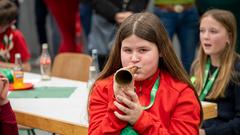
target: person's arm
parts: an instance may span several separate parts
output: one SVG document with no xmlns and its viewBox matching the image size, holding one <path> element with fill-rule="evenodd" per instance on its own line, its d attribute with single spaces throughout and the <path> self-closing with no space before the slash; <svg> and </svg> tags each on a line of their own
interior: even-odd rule
<svg viewBox="0 0 240 135">
<path fill-rule="evenodd" d="M 26 71 L 31 71 L 31 66 L 29 62 L 30 57 L 30 53 L 26 42 L 22 33 L 18 29 L 14 29 L 13 31 L 12 29 L 13 39 L 13 49 L 10 50 L 10 60 L 7 64 L 7 62 L 0 62 L 0 67 L 3 68 L 12 68 L 10 69 L 14 68 L 15 55 L 16 53 L 20 53 L 22 62 L 23 64 L 23 70 Z"/>
<path fill-rule="evenodd" d="M 17 29 L 16 28 L 13 32 L 13 41 L 14 47 L 11 51 L 11 55 L 10 53 L 11 57 L 10 62 L 13 63 L 14 63 L 15 55 L 16 53 L 20 53 L 21 55 L 22 63 L 28 63 L 31 56 L 29 51 L 27 43 L 21 31 Z"/>
<path fill-rule="evenodd" d="M 143 111 L 143 112 L 138 120 L 133 126 L 133 127 L 139 134 L 150 135 L 170 135 L 174 134 L 179 135 L 197 135 L 199 131 L 200 119 L 200 105 L 194 93 L 190 88 L 186 88 L 186 89 L 182 91 L 178 97 L 175 107 L 174 111 L 169 115 L 171 116 L 170 120 L 169 125 L 163 125 L 163 124 L 160 119 L 156 120 L 151 114 L 146 111 Z"/>
<path fill-rule="evenodd" d="M 91 4 L 93 8 L 96 12 L 98 14 L 102 16 L 108 20 L 109 22 L 113 22 L 114 24 L 115 20 L 115 17 L 116 13 L 120 12 L 122 10 L 111 2 L 112 1 L 106 0 L 91 0 Z"/>
<path fill-rule="evenodd" d="M 149 0 L 131 0 L 127 7 L 126 11 L 117 12 L 115 15 L 115 21 L 120 24 L 129 16 L 133 14 L 134 13 L 136 13 L 141 12 L 145 10 L 149 2 Z"/>
<path fill-rule="evenodd" d="M 147 7 L 149 3 L 149 0 L 130 0 L 130 2 L 128 6 L 128 11 L 132 11 L 132 12 L 136 13 L 144 11 Z"/>
<path fill-rule="evenodd" d="M 0 75 L 0 130 L 1 128 L 0 133 L 2 135 L 18 135 L 18 129 L 14 112 L 13 111 L 7 98 L 7 92 L 9 83 L 8 82 L 6 78 L 2 75 Z"/>
<path fill-rule="evenodd" d="M 5 102 L 3 105 L 0 105 L 0 130 L 1 128 L 0 133 L 2 135 L 18 135 L 18 129 L 15 117 L 15 115 L 12 109 L 8 100 L 4 100 L 6 101 L 1 101 L 2 103 Z"/>
<path fill-rule="evenodd" d="M 149 2 L 149 0 L 130 0 L 130 3 L 128 5 L 126 10 L 124 11 L 121 10 L 122 6 L 120 2 L 119 5 L 119 6 L 114 5 L 113 2 L 112 2 L 108 0 L 91 0 L 91 4 L 93 8 L 96 12 L 97 13 L 105 18 L 109 21 L 112 22 L 116 22 L 120 23 L 123 21 L 120 21 L 123 20 L 131 14 L 128 13 L 135 13 L 143 11 L 145 8 L 146 10 L 147 5 Z M 127 16 L 122 19 L 119 21 L 118 20 L 119 16 Z M 122 15 L 121 13 L 122 11 Z"/>
<path fill-rule="evenodd" d="M 12 63 L 0 62 L 0 68 L 8 68 L 13 69 L 15 66 L 16 65 Z M 27 71 L 27 72 L 31 71 L 31 67 L 30 63 L 26 62 L 24 63 L 23 64 L 23 71 Z"/>
<path fill-rule="evenodd" d="M 95 135 L 95 134 L 99 135 L 104 134 L 119 135 L 121 131 L 127 124 L 128 123 L 121 120 L 120 120 L 115 116 L 113 112 L 116 111 L 121 112 L 114 106 L 113 102 L 115 101 L 114 95 L 113 97 L 113 93 L 109 92 L 114 90 L 104 87 L 104 88 L 96 84 L 93 89 L 93 91 L 90 97 L 89 108 L 89 127 L 88 131 L 89 135 Z"/>
</svg>

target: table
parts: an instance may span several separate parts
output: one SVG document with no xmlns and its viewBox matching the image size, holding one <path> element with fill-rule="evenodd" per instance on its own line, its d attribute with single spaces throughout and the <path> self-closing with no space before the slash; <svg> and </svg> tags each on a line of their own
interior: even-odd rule
<svg viewBox="0 0 240 135">
<path fill-rule="evenodd" d="M 87 109 L 87 105 L 88 91 L 86 86 L 86 82 L 83 82 L 53 77 L 48 81 L 42 81 L 40 75 L 31 73 L 25 73 L 25 82 L 29 82 L 33 83 L 35 87 L 48 86 L 60 86 L 64 87 L 69 86 L 77 87 L 73 94 L 68 98 L 10 98 L 10 102 L 13 109 L 16 115 L 17 122 L 22 125 L 47 131 L 65 135 L 87 135 L 88 120 Z M 215 103 L 202 102 L 203 109 L 204 115 L 204 119 L 213 118 L 217 116 L 217 107 Z"/>
<path fill-rule="evenodd" d="M 212 103 L 203 101 L 200 103 L 202 104 L 203 112 L 203 118 L 204 120 L 213 118 L 217 117 L 217 104 L 216 103 Z"/>
<path fill-rule="evenodd" d="M 88 91 L 86 87 L 86 83 L 72 80 L 64 79 L 53 77 L 48 81 L 42 81 L 41 76 L 36 74 L 30 73 L 25 73 L 24 81 L 33 83 L 35 87 L 46 86 L 65 86 L 77 87 L 73 94 L 68 98 L 9 98 L 12 107 L 16 115 L 17 122 L 22 125 L 47 131 L 65 135 L 87 135 L 88 120 L 87 117 L 87 103 Z"/>
</svg>

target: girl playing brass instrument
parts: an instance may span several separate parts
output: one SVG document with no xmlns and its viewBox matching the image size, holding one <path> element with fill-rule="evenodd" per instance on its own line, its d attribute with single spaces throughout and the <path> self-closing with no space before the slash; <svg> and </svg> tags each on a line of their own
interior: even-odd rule
<svg viewBox="0 0 240 135">
<path fill-rule="evenodd" d="M 120 86 L 118 87 L 122 86 L 126 86 L 133 85 L 133 76 L 137 71 L 138 67 L 136 66 L 134 66 L 130 68 L 122 68 L 117 71 L 114 76 L 114 84 L 116 84 Z"/>
<path fill-rule="evenodd" d="M 114 45 L 109 58 L 103 70 L 97 79 L 90 92 L 89 103 L 89 127 L 88 131 L 90 135 L 101 135 L 105 134 L 118 135 L 136 134 L 153 135 L 173 134 L 182 135 L 197 135 L 200 123 L 201 123 L 201 107 L 199 101 L 192 85 L 187 75 L 175 54 L 164 27 L 156 16 L 150 13 L 137 13 L 127 18 L 121 25 L 117 33 Z M 124 88 L 115 87 L 117 71 L 122 68 L 127 70 L 135 65 L 138 70 L 134 73 L 133 78 L 134 83 L 128 87 Z"/>
</svg>

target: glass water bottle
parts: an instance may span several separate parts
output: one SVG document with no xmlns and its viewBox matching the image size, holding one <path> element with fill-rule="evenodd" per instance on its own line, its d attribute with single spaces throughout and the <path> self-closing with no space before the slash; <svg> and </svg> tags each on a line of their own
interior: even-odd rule
<svg viewBox="0 0 240 135">
<path fill-rule="evenodd" d="M 51 77 L 51 58 L 48 51 L 48 44 L 44 43 L 42 46 L 42 53 L 40 59 L 40 68 L 41 72 L 42 80 L 49 80 Z"/>
<path fill-rule="evenodd" d="M 98 54 L 97 49 L 93 49 L 92 52 L 92 62 L 89 69 L 89 75 L 88 86 L 86 86 L 90 89 L 93 84 L 95 81 L 99 72 L 98 56 Z"/>
</svg>

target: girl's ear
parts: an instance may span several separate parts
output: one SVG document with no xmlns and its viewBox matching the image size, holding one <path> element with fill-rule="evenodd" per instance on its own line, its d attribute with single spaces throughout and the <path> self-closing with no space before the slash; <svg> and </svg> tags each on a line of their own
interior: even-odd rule
<svg viewBox="0 0 240 135">
<path fill-rule="evenodd" d="M 226 42 L 226 45 L 230 45 L 230 41 L 228 39 Z"/>
<path fill-rule="evenodd" d="M 230 45 L 231 42 L 230 42 L 232 39 L 233 38 L 232 33 L 229 32 L 227 42 L 226 40 L 226 44 Z"/>
<path fill-rule="evenodd" d="M 159 55 L 160 59 L 162 56 L 162 54 L 160 52 Z"/>
</svg>

